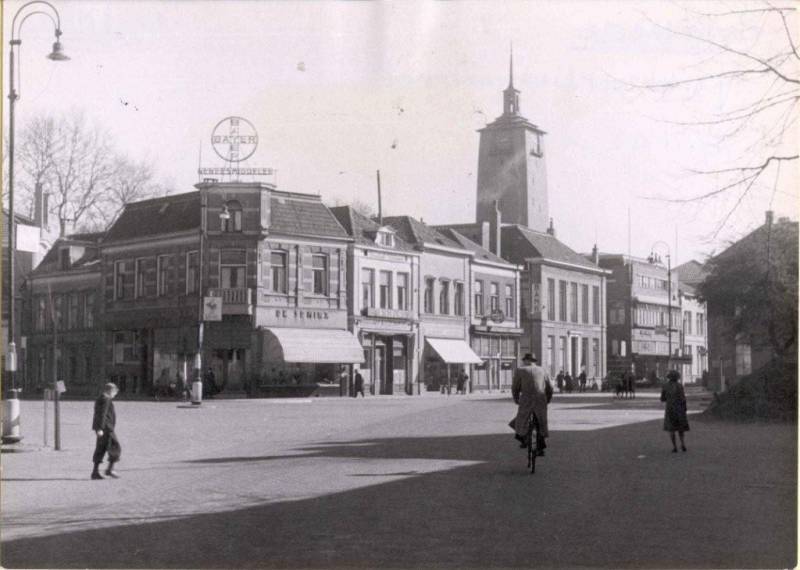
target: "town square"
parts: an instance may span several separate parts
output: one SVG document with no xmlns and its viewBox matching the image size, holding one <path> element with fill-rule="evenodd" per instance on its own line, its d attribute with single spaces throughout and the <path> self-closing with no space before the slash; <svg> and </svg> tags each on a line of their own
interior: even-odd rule
<svg viewBox="0 0 800 570">
<path fill-rule="evenodd" d="M 750 2 L 420 2 L 122 1 L 3 1 L 3 157 L 1 561 L 8 568 L 467 567 L 783 568 L 797 565 L 798 120 L 800 71 L 795 4 Z"/>
</svg>

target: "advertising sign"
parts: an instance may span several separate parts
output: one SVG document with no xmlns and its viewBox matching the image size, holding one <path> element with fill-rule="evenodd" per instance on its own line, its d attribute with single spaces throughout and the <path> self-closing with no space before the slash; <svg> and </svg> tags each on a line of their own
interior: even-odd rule
<svg viewBox="0 0 800 570">
<path fill-rule="evenodd" d="M 205 297 L 203 307 L 203 321 L 222 321 L 222 297 Z"/>
</svg>

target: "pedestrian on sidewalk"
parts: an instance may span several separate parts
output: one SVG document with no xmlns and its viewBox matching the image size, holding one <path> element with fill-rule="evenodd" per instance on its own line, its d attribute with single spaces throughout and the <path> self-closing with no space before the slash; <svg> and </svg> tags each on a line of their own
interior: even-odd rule
<svg viewBox="0 0 800 570">
<path fill-rule="evenodd" d="M 556 377 L 557 386 L 559 393 L 563 393 L 564 387 L 564 373 L 561 369 Z"/>
<path fill-rule="evenodd" d="M 670 432 L 670 439 L 673 447 L 672 452 L 677 453 L 675 434 L 677 430 L 679 437 L 682 451 L 687 452 L 684 439 L 684 432 L 690 431 L 687 416 L 687 406 L 685 394 L 683 387 L 678 381 L 681 375 L 675 370 L 671 370 L 667 375 L 668 381 L 662 389 L 660 400 L 666 403 L 663 430 Z"/>
<path fill-rule="evenodd" d="M 94 466 L 90 479 L 97 480 L 105 478 L 99 472 L 99 467 L 105 455 L 108 454 L 108 466 L 104 474 L 115 479 L 119 477 L 114 470 L 114 464 L 119 461 L 121 453 L 121 447 L 115 433 L 115 423 L 116 419 L 113 398 L 118 394 L 118 387 L 113 383 L 106 383 L 99 397 L 95 400 L 93 423 L 92 427 L 96 435 L 96 446 L 93 457 Z"/>
<path fill-rule="evenodd" d="M 355 375 L 355 384 L 354 397 L 358 398 L 357 397 L 360 392 L 362 398 L 365 397 L 364 388 L 364 380 L 362 376 L 358 370 L 356 370 Z"/>
<path fill-rule="evenodd" d="M 459 374 L 457 378 L 457 394 L 462 394 L 462 395 L 466 394 L 465 387 L 468 379 L 468 375 L 462 370 Z"/>
<path fill-rule="evenodd" d="M 578 376 L 579 382 L 579 391 L 582 392 L 586 392 L 587 376 L 585 370 L 581 370 L 579 377 Z"/>
</svg>

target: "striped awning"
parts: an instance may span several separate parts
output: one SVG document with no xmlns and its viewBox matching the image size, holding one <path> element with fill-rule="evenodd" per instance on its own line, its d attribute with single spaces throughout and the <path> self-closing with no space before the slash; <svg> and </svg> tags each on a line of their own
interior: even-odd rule
<svg viewBox="0 0 800 570">
<path fill-rule="evenodd" d="M 426 337 L 426 341 L 430 346 L 440 357 L 445 363 L 481 364 L 483 361 L 469 346 L 465 341 L 458 339 L 452 339 L 434 338 Z"/>
<path fill-rule="evenodd" d="M 345 364 L 360 363 L 364 361 L 363 349 L 354 335 L 347 330 L 327 329 L 281 328 L 263 328 L 265 348 L 265 356 L 269 360 L 298 363 L 332 363 Z"/>
</svg>

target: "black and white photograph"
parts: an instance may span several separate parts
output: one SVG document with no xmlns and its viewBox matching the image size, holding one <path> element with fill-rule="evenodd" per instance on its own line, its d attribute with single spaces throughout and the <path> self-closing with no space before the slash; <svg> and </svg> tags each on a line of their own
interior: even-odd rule
<svg viewBox="0 0 800 570">
<path fill-rule="evenodd" d="M 424 568 L 778 569 L 798 566 L 798 216 L 800 212 L 800 4 L 791 0 L 290 1 L 266 0 L 1 0 L 2 152 L 0 567 L 29 569 Z"/>
</svg>

